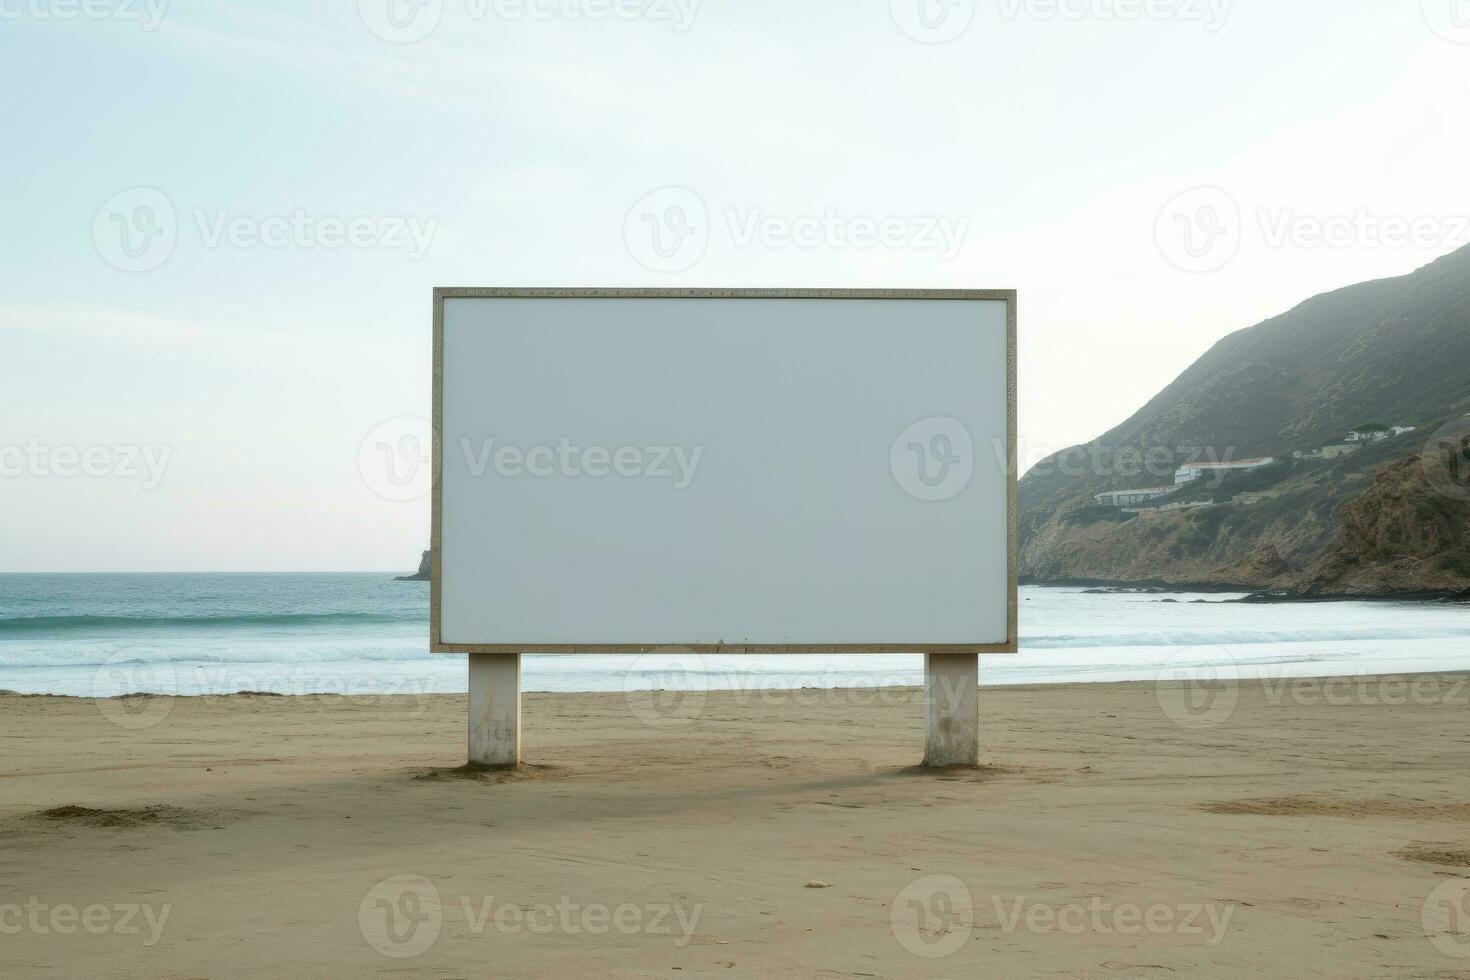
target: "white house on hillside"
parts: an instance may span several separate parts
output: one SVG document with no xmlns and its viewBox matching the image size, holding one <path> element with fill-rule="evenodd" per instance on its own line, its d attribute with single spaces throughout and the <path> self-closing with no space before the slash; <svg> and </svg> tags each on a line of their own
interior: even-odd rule
<svg viewBox="0 0 1470 980">
<path fill-rule="evenodd" d="M 1173 493 L 1177 490 L 1177 486 L 1113 491 L 1094 495 L 1098 504 L 1105 506 L 1130 507 Z"/>
<path fill-rule="evenodd" d="M 1339 458 L 1361 450 L 1362 445 L 1355 443 L 1346 443 L 1325 446 L 1315 450 L 1307 451 L 1298 450 L 1294 453 L 1294 457 L 1299 459 L 1322 460 L 1329 460 Z"/>
<path fill-rule="evenodd" d="M 1179 468 L 1175 474 L 1176 488 L 1199 479 L 1207 473 L 1216 472 L 1248 472 L 1262 468 L 1275 462 L 1275 457 L 1264 457 L 1225 462 L 1195 464 Z"/>
<path fill-rule="evenodd" d="M 1416 431 L 1416 426 L 1403 426 L 1381 427 L 1372 425 L 1350 431 L 1347 437 L 1348 443 L 1371 443 L 1381 441 Z"/>
</svg>

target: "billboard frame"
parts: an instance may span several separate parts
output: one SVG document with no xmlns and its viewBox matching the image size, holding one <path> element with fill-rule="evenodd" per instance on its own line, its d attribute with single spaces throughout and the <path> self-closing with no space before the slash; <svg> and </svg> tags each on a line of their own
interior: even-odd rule
<svg viewBox="0 0 1470 980">
<path fill-rule="evenodd" d="M 1010 654 L 1018 653 L 1018 586 L 1019 554 L 1017 414 L 1017 290 L 966 289 L 794 289 L 499 287 L 438 287 L 433 290 L 432 526 L 431 531 L 430 652 L 437 654 L 632 654 L 661 653 L 734 654 L 835 654 L 839 653 Z M 443 545 L 442 480 L 443 453 L 444 300 L 473 298 L 558 299 L 737 299 L 990 301 L 1006 303 L 1007 507 L 1007 638 L 1004 642 L 985 644 L 884 643 L 814 644 L 485 644 L 444 642 L 441 630 L 441 585 Z"/>
</svg>

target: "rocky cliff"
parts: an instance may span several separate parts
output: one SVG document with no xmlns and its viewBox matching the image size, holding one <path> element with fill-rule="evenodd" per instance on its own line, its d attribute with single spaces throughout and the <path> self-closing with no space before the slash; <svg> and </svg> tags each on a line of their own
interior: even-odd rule
<svg viewBox="0 0 1470 980">
<path fill-rule="evenodd" d="M 1405 277 L 1366 283 L 1314 298 L 1281 316 L 1225 338 L 1129 420 L 1086 446 L 1074 447 L 1039 464 L 1021 482 L 1022 574 L 1029 581 L 1195 584 L 1286 589 L 1312 594 L 1453 591 L 1470 587 L 1470 457 L 1448 476 L 1425 465 L 1424 452 L 1443 468 L 1444 432 L 1462 425 L 1470 408 L 1470 247 Z M 1216 471 L 1155 502 L 1182 505 L 1181 509 L 1133 514 L 1093 499 L 1104 491 L 1172 486 L 1178 466 L 1269 457 L 1277 461 L 1245 473 Z M 1312 458 L 1312 451 L 1344 442 L 1350 429 L 1367 425 L 1415 427 L 1344 455 Z"/>
<path fill-rule="evenodd" d="M 1432 447 L 1428 458 L 1410 457 L 1379 470 L 1373 485 L 1338 509 L 1338 533 L 1326 551 L 1301 574 L 1288 582 L 1289 587 L 1306 594 L 1357 594 L 1383 592 L 1427 592 L 1461 590 L 1470 585 L 1470 481 L 1456 491 L 1440 482 L 1442 446 Z"/>
<path fill-rule="evenodd" d="M 430 581 L 432 572 L 432 551 L 424 551 L 422 554 L 420 564 L 417 572 L 412 575 L 398 577 L 396 581 Z"/>
</svg>

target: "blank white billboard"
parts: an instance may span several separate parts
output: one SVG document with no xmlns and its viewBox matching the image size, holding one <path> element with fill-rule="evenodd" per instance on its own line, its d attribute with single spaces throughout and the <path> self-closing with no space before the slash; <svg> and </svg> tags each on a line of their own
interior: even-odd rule
<svg viewBox="0 0 1470 980">
<path fill-rule="evenodd" d="M 435 480 L 431 646 L 437 652 L 628 652 L 665 649 L 735 652 L 1013 652 L 1015 648 L 1015 296 L 1008 292 L 440 289 L 435 294 Z"/>
</svg>

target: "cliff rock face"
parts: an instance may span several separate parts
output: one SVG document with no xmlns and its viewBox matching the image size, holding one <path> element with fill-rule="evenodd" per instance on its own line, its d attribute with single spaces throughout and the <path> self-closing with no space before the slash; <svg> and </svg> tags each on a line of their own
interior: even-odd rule
<svg viewBox="0 0 1470 980">
<path fill-rule="evenodd" d="M 1326 552 L 1294 584 L 1305 594 L 1357 594 L 1390 591 L 1423 592 L 1461 590 L 1470 587 L 1470 491 L 1462 495 L 1433 484 L 1422 458 L 1417 455 L 1383 469 L 1367 492 L 1345 504 L 1339 511 L 1340 533 Z"/>
<path fill-rule="evenodd" d="M 1049 521 L 1023 541 L 1022 574 L 1033 581 L 1157 582 L 1174 585 L 1237 586 L 1250 589 L 1286 587 L 1293 576 L 1293 563 L 1326 547 L 1337 531 L 1330 512 L 1312 504 L 1308 491 L 1257 509 L 1226 504 L 1122 519 L 1114 517 L 1088 523 L 1076 515 Z"/>
<path fill-rule="evenodd" d="M 432 572 L 432 551 L 422 551 L 421 561 L 418 570 L 415 574 L 408 576 L 401 576 L 396 579 L 398 581 L 430 581 Z"/>
<path fill-rule="evenodd" d="M 1086 446 L 1075 447 L 1038 464 L 1021 482 L 1022 576 L 1029 581 L 1090 581 L 1301 589 L 1316 593 L 1456 590 L 1470 587 L 1470 541 L 1463 502 L 1469 493 L 1426 478 L 1419 458 L 1435 432 L 1470 413 L 1470 250 L 1468 246 L 1408 276 L 1362 284 L 1311 299 L 1288 313 L 1226 337 L 1124 423 Z M 1274 457 L 1272 466 L 1195 481 L 1166 499 L 1189 508 L 1133 515 L 1094 500 L 1105 491 L 1171 486 L 1180 465 Z M 1351 429 L 1369 424 L 1416 427 L 1340 456 L 1300 459 L 1294 454 L 1342 443 Z"/>
</svg>

